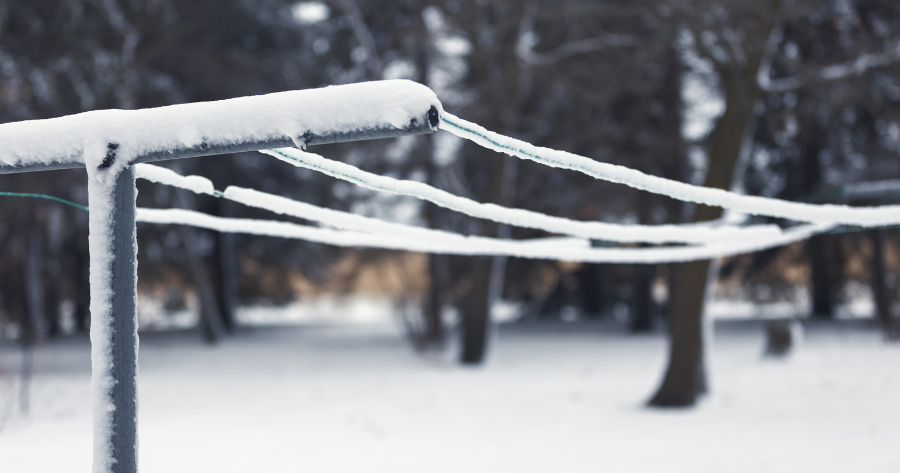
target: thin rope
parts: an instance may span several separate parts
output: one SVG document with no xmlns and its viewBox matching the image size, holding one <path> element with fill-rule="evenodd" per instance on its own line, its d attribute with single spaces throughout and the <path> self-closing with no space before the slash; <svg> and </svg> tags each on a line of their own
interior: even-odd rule
<svg viewBox="0 0 900 473">
<path fill-rule="evenodd" d="M 767 197 L 738 194 L 722 189 L 699 186 L 647 174 L 624 166 L 601 162 L 567 152 L 534 146 L 529 143 L 493 132 L 445 112 L 441 117 L 441 122 L 450 126 L 442 128 L 460 137 L 474 142 L 484 147 L 525 159 L 532 160 L 552 167 L 577 171 L 592 177 L 685 201 L 734 210 L 746 214 L 780 217 L 802 222 L 833 223 L 871 227 L 900 224 L 900 206 L 858 207 L 830 204 L 812 204 L 800 202 L 791 202 Z"/>
</svg>

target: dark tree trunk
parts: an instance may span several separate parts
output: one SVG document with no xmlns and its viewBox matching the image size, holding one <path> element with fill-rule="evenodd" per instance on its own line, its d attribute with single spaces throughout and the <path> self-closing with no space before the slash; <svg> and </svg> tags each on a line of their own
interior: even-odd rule
<svg viewBox="0 0 900 473">
<path fill-rule="evenodd" d="M 65 235 L 66 231 L 65 212 L 57 204 L 51 204 L 48 208 L 47 213 L 43 227 L 46 237 L 44 273 L 46 284 L 46 296 L 45 309 L 47 320 L 47 331 L 48 337 L 55 337 L 62 334 L 60 305 L 64 299 L 70 269 L 67 264 L 70 259 L 65 247 L 66 240 Z"/>
<path fill-rule="evenodd" d="M 810 288 L 811 304 L 811 317 L 821 319 L 834 319 L 836 311 L 836 307 L 839 300 L 842 279 L 840 270 L 842 265 L 836 235 L 818 235 L 809 239 L 807 245 L 811 268 Z"/>
<path fill-rule="evenodd" d="M 532 77 L 531 66 L 509 55 L 496 55 L 505 48 L 476 48 L 470 56 L 471 76 L 480 87 L 478 95 L 484 99 L 484 105 L 492 110 L 504 110 L 503 114 L 490 113 L 501 118 L 497 126 L 487 123 L 493 129 L 500 129 L 503 134 L 514 137 L 518 135 L 524 104 L 530 94 Z M 494 301 L 502 296 L 507 258 L 503 255 L 490 258 L 473 258 L 472 289 L 467 301 L 463 304 L 466 308 L 463 314 L 463 346 L 461 361 L 465 364 L 481 364 L 485 358 L 491 307 Z M 512 205 L 515 200 L 515 188 L 518 171 L 518 159 L 510 156 L 492 156 L 486 171 L 489 184 L 486 193 L 488 202 L 504 206 Z M 534 9 L 520 9 L 518 4 L 511 3 L 499 9 L 510 16 L 505 22 L 508 36 L 498 32 L 498 38 L 517 38 L 515 31 L 523 24 L 533 20 Z M 509 236 L 509 228 L 492 222 L 484 222 L 482 235 L 490 237 L 505 238 Z M 496 72 L 506 69 L 511 77 L 516 77 L 516 84 L 512 87 L 490 79 Z M 488 154 L 482 149 L 481 156 Z"/>
<path fill-rule="evenodd" d="M 42 239 L 36 223 L 32 221 L 28 223 L 27 237 L 25 243 L 24 274 L 27 321 L 24 325 L 25 331 L 22 341 L 26 345 L 33 346 L 39 342 L 42 336 L 43 328 L 43 320 L 45 316 L 45 300 L 46 294 L 43 276 L 43 248 Z"/>
<path fill-rule="evenodd" d="M 206 341 L 210 343 L 217 343 L 224 331 L 221 314 L 207 269 L 196 249 L 196 230 L 185 227 L 181 227 L 181 234 L 183 241 L 189 270 L 200 300 L 201 310 L 201 323 Z"/>
<path fill-rule="evenodd" d="M 447 255 L 429 254 L 429 271 L 430 279 L 426 305 L 424 313 L 425 330 L 423 336 L 423 345 L 428 348 L 432 348 L 439 349 L 443 347 L 445 339 L 445 331 L 441 314 L 443 306 L 443 289 L 446 285 L 447 263 Z"/>
<path fill-rule="evenodd" d="M 604 297 L 602 284 L 602 273 L 605 265 L 588 263 L 583 265 L 579 272 L 579 289 L 582 294 L 582 309 L 585 315 L 589 317 L 597 317 L 603 309 L 603 301 Z"/>
<path fill-rule="evenodd" d="M 231 334 L 236 330 L 236 322 L 235 315 L 237 307 L 236 295 L 237 291 L 237 266 L 235 260 L 235 235 L 231 233 L 217 232 L 214 256 L 216 271 L 213 280 L 216 300 L 224 328 Z M 231 217 L 231 205 L 223 199 L 216 199 L 216 214 L 223 217 Z"/>
<path fill-rule="evenodd" d="M 180 233 L 182 240 L 187 264 L 195 289 L 200 300 L 201 324 L 206 341 L 210 343 L 217 343 L 225 330 L 222 315 L 215 290 L 213 281 L 209 274 L 198 245 L 198 240 L 200 236 L 199 230 L 181 225 Z M 186 191 L 179 189 L 177 195 L 180 202 L 187 209 L 195 208 L 194 196 Z"/>
<path fill-rule="evenodd" d="M 656 276 L 656 265 L 638 265 L 636 272 L 635 300 L 634 305 L 635 314 L 632 320 L 631 329 L 634 332 L 651 332 L 654 328 L 655 324 L 654 309 L 654 303 L 652 295 L 652 288 L 653 282 Z"/>
<path fill-rule="evenodd" d="M 461 305 L 463 309 L 462 320 L 462 335 L 463 343 L 460 361 L 464 364 L 472 365 L 481 364 L 484 360 L 487 351 L 488 333 L 492 300 L 491 282 L 495 258 L 483 257 L 471 257 L 470 289 L 466 298 Z M 489 175 L 491 184 L 488 190 L 491 202 L 503 202 L 503 174 L 505 159 L 496 159 L 491 162 Z M 483 223 L 483 236 L 497 236 L 499 228 L 495 222 L 488 221 Z"/>
<path fill-rule="evenodd" d="M 87 332 L 90 313 L 89 307 L 90 303 L 89 270 L 88 254 L 80 248 L 76 251 L 75 260 L 75 266 L 76 274 L 74 279 L 75 283 L 75 317 L 76 331 L 80 333 Z"/>
<path fill-rule="evenodd" d="M 635 291 L 633 305 L 634 315 L 631 321 L 631 330 L 636 333 L 652 331 L 654 327 L 653 312 L 652 287 L 656 274 L 656 266 L 646 265 L 636 265 L 635 270 Z M 652 225 L 652 211 L 656 200 L 653 195 L 647 192 L 641 192 L 637 199 L 639 222 L 645 225 Z"/>
<path fill-rule="evenodd" d="M 435 254 L 428 254 L 429 286 L 423 313 L 424 323 L 424 332 L 421 336 L 420 346 L 424 349 L 442 349 L 445 342 L 446 332 L 441 315 L 445 301 L 444 297 L 445 291 L 449 283 L 449 261 L 447 255 Z M 441 207 L 426 201 L 425 206 L 426 218 L 430 229 L 440 229 L 442 225 Z M 433 186 L 437 185 L 436 180 L 438 170 L 434 163 L 434 146 L 431 146 L 432 158 L 428 166 L 428 183 Z"/>
<path fill-rule="evenodd" d="M 868 232 L 872 240 L 873 248 L 871 267 L 871 284 L 877 319 L 889 335 L 893 329 L 893 324 L 891 310 L 891 299 L 887 284 L 885 259 L 884 250 L 884 234 L 886 230 L 875 229 Z"/>
<path fill-rule="evenodd" d="M 27 415 L 30 409 L 30 393 L 33 364 L 34 349 L 42 337 L 42 320 L 44 316 L 44 304 L 45 290 L 42 271 L 43 267 L 43 249 L 42 240 L 37 223 L 32 220 L 27 223 L 28 227 L 26 233 L 24 265 L 23 271 L 24 275 L 26 307 L 26 320 L 22 342 L 22 362 L 20 370 L 19 404 L 20 412 Z"/>
<path fill-rule="evenodd" d="M 706 295 L 707 279 L 711 264 L 709 260 L 675 265 L 673 275 L 676 289 L 670 296 L 671 313 L 669 326 L 670 336 L 670 352 L 669 365 L 661 387 L 649 403 L 661 407 L 680 407 L 694 405 L 698 398 L 707 393 L 707 381 L 704 354 L 704 325 L 703 314 Z"/>
<path fill-rule="evenodd" d="M 461 305 L 463 309 L 462 320 L 462 348 L 460 360 L 463 364 L 472 365 L 482 364 L 486 354 L 489 323 L 489 279 L 491 260 L 483 257 L 476 257 L 471 259 L 472 263 L 470 286 L 471 288 L 466 298 Z"/>
<path fill-rule="evenodd" d="M 707 391 L 706 368 L 704 353 L 704 310 L 711 262 L 707 260 L 674 265 L 672 292 L 670 296 L 670 352 L 669 363 L 662 384 L 648 403 L 653 406 L 666 407 L 678 407 L 691 406 Z M 761 58 L 761 52 L 743 69 L 720 69 L 720 75 L 725 93 L 726 109 L 709 137 L 708 164 L 705 187 L 728 189 L 732 187 L 736 168 L 741 158 L 745 140 L 750 139 L 755 129 L 755 118 L 753 108 L 760 91 L 755 86 L 755 77 Z M 698 204 L 693 218 L 694 222 L 713 220 L 722 216 L 722 209 Z"/>
<path fill-rule="evenodd" d="M 60 299 L 61 287 L 59 277 L 48 281 L 51 284 L 45 288 L 45 312 L 47 323 L 47 333 L 48 337 L 56 337 L 62 334 L 59 306 L 60 308 Z"/>
<path fill-rule="evenodd" d="M 838 268 L 840 263 L 836 249 L 836 237 L 832 235 L 817 235 L 807 241 L 806 248 L 810 263 L 811 275 L 809 293 L 810 297 L 811 317 L 821 319 L 834 319 L 836 306 L 839 301 L 840 280 Z M 804 120 L 800 136 L 803 142 L 801 194 L 807 196 L 813 195 L 822 190 L 822 168 L 820 160 L 822 149 L 822 135 L 827 132 L 816 117 L 812 116 Z"/>
</svg>

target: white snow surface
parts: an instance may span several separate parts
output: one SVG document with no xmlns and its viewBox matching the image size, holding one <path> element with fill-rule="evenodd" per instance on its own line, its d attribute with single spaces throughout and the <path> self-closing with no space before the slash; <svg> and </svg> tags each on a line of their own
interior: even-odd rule
<svg viewBox="0 0 900 473">
<path fill-rule="evenodd" d="M 441 116 L 441 128 L 484 147 L 522 159 L 527 159 L 553 167 L 578 171 L 595 178 L 627 185 L 637 189 L 671 197 L 679 200 L 719 207 L 747 214 L 780 217 L 802 222 L 831 223 L 866 226 L 892 225 L 900 223 L 900 204 L 876 207 L 853 207 L 829 204 L 819 205 L 785 201 L 766 197 L 742 195 L 720 189 L 702 187 L 645 174 L 639 171 L 622 166 L 595 161 L 589 158 L 562 151 L 535 146 L 525 142 L 489 131 L 482 127 L 444 112 Z"/>
<path fill-rule="evenodd" d="M 400 128 L 407 126 L 412 118 L 423 119 L 431 105 L 442 111 L 441 104 L 429 88 L 407 80 L 387 80 L 237 98 L 212 102 L 184 104 L 143 110 L 108 110 L 94 111 L 52 119 L 16 122 L 0 125 L 0 164 L 23 165 L 43 163 L 85 163 L 85 147 L 93 143 L 118 143 L 116 166 L 122 166 L 136 158 L 151 153 L 196 146 L 204 142 L 211 144 L 227 144 L 283 138 L 297 139 L 306 132 L 320 135 L 388 125 Z"/>
<path fill-rule="evenodd" d="M 480 237 L 469 237 L 448 232 L 436 238 L 411 238 L 407 235 L 383 234 L 321 228 L 287 222 L 255 219 L 223 218 L 185 209 L 160 209 L 138 208 L 136 218 L 138 222 L 161 224 L 181 224 L 223 232 L 298 239 L 342 247 L 363 247 L 434 253 L 469 255 L 503 255 L 526 258 L 570 261 L 653 264 L 702 260 L 747 253 L 800 241 L 828 229 L 826 225 L 804 225 L 792 228 L 777 237 L 766 240 L 732 242 L 698 247 L 614 248 L 591 248 L 589 241 L 575 238 L 556 238 L 525 240 L 508 240 Z M 320 209 L 307 215 L 337 226 L 352 226 L 349 213 L 334 219 L 329 209 Z"/>
<path fill-rule="evenodd" d="M 214 195 L 215 191 L 213 184 L 209 179 L 195 175 L 183 176 L 169 169 L 149 164 L 138 164 L 133 166 L 136 178 L 142 179 L 161 184 L 177 187 L 188 190 L 198 194 Z"/>
<path fill-rule="evenodd" d="M 748 326 L 741 330 L 720 324 L 715 335 L 712 395 L 697 408 L 677 412 L 642 407 L 662 376 L 668 346 L 663 335 L 633 336 L 600 326 L 501 326 L 486 367 L 466 369 L 443 357 L 419 358 L 391 325 L 353 324 L 258 327 L 245 330 L 214 348 L 204 344 L 196 334 L 141 334 L 140 472 L 149 473 L 341 472 L 526 473 L 666 472 L 671 473 L 893 473 L 900 470 L 900 408 L 900 345 L 884 343 L 877 332 L 838 325 L 808 327 L 803 345 L 787 360 L 763 359 L 763 326 Z M 90 365 L 88 342 L 80 337 L 43 343 L 36 351 L 30 416 L 13 415 L 21 350 L 15 343 L 0 346 L 0 471 L 14 473 L 87 471 L 91 460 Z"/>
<path fill-rule="evenodd" d="M 584 238 L 623 242 L 670 243 L 713 243 L 725 241 L 749 241 L 776 238 L 782 233 L 777 225 L 756 225 L 747 227 L 686 225 L 627 225 L 593 221 L 580 221 L 548 215 L 523 209 L 509 208 L 489 203 L 481 203 L 443 191 L 421 182 L 395 179 L 366 172 L 348 164 L 332 160 L 294 148 L 281 148 L 259 151 L 294 165 L 317 171 L 370 189 L 402 195 L 407 195 L 430 201 L 440 206 L 472 216 L 521 227 L 540 229 L 550 232 Z"/>
</svg>

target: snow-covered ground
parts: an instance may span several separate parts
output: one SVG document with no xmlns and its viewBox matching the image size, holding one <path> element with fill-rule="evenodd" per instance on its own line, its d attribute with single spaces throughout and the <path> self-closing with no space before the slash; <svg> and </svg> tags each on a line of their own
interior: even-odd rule
<svg viewBox="0 0 900 473">
<path fill-rule="evenodd" d="M 510 325 L 500 329 L 486 367 L 462 368 L 445 358 L 416 356 L 391 324 L 371 323 L 262 326 L 248 329 L 214 347 L 204 345 L 195 332 L 142 334 L 140 354 L 140 460 L 142 472 L 538 472 L 900 472 L 900 344 L 889 344 L 858 320 L 835 326 L 812 326 L 797 354 L 783 361 L 762 358 L 762 325 L 728 320 L 717 327 L 712 365 L 713 395 L 697 409 L 682 411 L 651 410 L 642 406 L 660 379 L 667 347 L 663 335 L 631 336 L 614 324 Z M 20 352 L 10 341 L 0 348 L 0 472 L 89 472 L 91 459 L 89 346 L 86 338 L 73 337 L 42 345 L 37 352 L 30 416 L 13 414 Z"/>
</svg>

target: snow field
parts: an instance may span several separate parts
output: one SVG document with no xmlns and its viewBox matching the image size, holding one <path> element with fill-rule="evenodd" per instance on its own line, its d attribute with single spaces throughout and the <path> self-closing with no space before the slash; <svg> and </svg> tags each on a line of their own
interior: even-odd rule
<svg viewBox="0 0 900 473">
<path fill-rule="evenodd" d="M 479 369 L 463 368 L 440 356 L 422 360 L 388 324 L 259 327 L 250 329 L 216 347 L 203 346 L 195 334 L 142 334 L 141 361 L 141 469 L 145 472 L 347 472 L 588 472 L 605 471 L 628 472 L 893 472 L 900 464 L 896 443 L 900 436 L 900 347 L 883 343 L 877 332 L 854 325 L 812 326 L 799 352 L 784 361 L 762 359 L 763 327 L 724 322 L 717 330 L 712 367 L 713 395 L 697 408 L 686 411 L 653 410 L 642 407 L 664 368 L 666 345 L 663 335 L 634 337 L 606 324 L 503 326 L 491 349 L 490 363 Z M 43 345 L 37 353 L 32 416 L 9 418 L 0 434 L 0 466 L 10 472 L 84 471 L 90 463 L 89 360 L 86 339 L 69 339 Z M 0 365 L 9 373 L 18 365 L 18 347 L 0 346 Z"/>
</svg>

